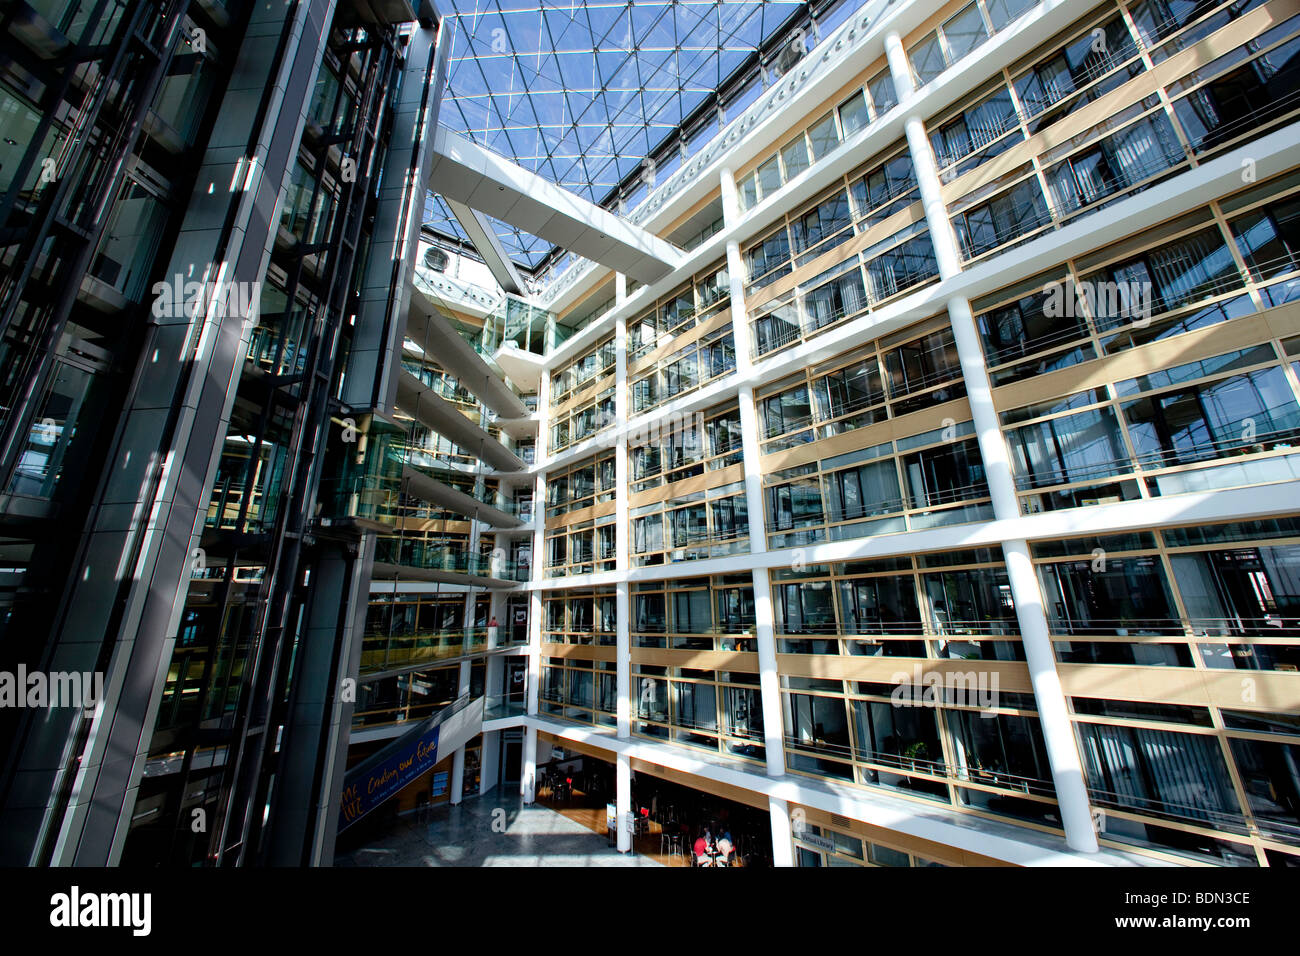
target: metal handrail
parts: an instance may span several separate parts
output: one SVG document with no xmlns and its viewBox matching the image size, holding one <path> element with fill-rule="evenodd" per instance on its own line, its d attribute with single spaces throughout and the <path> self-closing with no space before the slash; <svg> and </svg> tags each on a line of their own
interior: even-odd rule
<svg viewBox="0 0 1300 956">
<path fill-rule="evenodd" d="M 1063 90 L 1053 80 L 1046 83 L 1039 82 L 1042 88 L 1056 95 L 1040 98 L 1027 98 L 1022 95 L 1020 99 L 1025 106 L 1025 119 L 1031 119 L 1050 109 L 1065 99 L 1084 90 L 1087 86 L 1109 74 L 1139 56 L 1140 52 L 1136 45 L 1129 36 L 1122 46 L 1113 51 L 1108 50 L 1080 71 L 1079 75 L 1070 74 L 1071 82 L 1078 84 L 1071 89 Z M 1042 104 L 1032 109 L 1031 104 Z"/>
<path fill-rule="evenodd" d="M 1202 805 L 1176 803 L 1163 798 L 1146 797 L 1101 789 L 1090 785 L 1088 791 L 1090 800 L 1099 806 L 1180 821 L 1200 821 L 1216 829 L 1225 828 L 1237 833 L 1246 834 L 1248 830 L 1244 815 L 1239 812 L 1213 810 Z"/>
<path fill-rule="evenodd" d="M 1246 453 L 1258 450 L 1271 443 L 1282 443 L 1289 439 L 1300 439 L 1300 428 L 1288 428 L 1271 431 L 1258 432 L 1252 440 L 1248 441 L 1239 436 L 1192 443 L 1134 455 L 1134 461 L 1138 467 L 1158 469 L 1223 457 L 1225 452 L 1240 450 Z"/>
</svg>

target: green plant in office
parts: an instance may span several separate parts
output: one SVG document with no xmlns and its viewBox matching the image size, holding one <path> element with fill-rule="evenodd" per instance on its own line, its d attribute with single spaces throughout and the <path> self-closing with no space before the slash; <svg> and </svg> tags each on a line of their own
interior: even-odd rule
<svg viewBox="0 0 1300 956">
<path fill-rule="evenodd" d="M 928 759 L 928 749 L 926 743 L 918 740 L 910 744 L 902 750 L 902 755 L 908 762 L 911 769 L 916 770 L 916 761 Z"/>
</svg>

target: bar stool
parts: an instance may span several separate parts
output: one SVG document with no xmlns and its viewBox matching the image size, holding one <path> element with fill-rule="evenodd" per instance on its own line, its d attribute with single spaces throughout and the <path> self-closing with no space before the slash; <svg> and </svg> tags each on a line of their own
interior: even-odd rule
<svg viewBox="0 0 1300 956">
<path fill-rule="evenodd" d="M 668 834 L 669 846 L 669 856 L 670 860 L 675 857 L 680 856 L 685 859 L 686 855 L 683 836 L 679 830 Z"/>
</svg>

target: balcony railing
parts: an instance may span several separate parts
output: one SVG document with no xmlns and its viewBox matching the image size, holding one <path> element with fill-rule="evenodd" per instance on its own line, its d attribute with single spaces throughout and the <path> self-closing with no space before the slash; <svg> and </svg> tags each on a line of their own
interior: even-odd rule
<svg viewBox="0 0 1300 956">
<path fill-rule="evenodd" d="M 1147 797 L 1129 793 L 1119 793 L 1089 786 L 1088 791 L 1091 802 L 1098 807 L 1107 808 L 1220 830 L 1244 835 L 1249 832 L 1244 816 L 1239 812 L 1214 810 L 1201 804 L 1187 804 L 1170 800 L 1164 797 Z"/>
<path fill-rule="evenodd" d="M 1181 147 L 1177 147 L 1178 154 L 1172 154 L 1174 147 L 1169 147 L 1170 151 L 1159 159 L 1128 165 L 1119 171 L 1108 170 L 1090 181 L 1086 191 L 1076 188 L 1066 200 L 1049 201 L 1041 192 L 1036 192 L 1032 199 L 1021 203 L 1013 210 L 1012 223 L 959 231 L 964 259 L 972 260 L 998 248 L 1027 239 L 1034 234 L 1049 227 L 1056 228 L 1082 215 L 1097 211 L 1110 201 L 1148 188 L 1164 175 L 1175 171 L 1186 163 Z"/>
<path fill-rule="evenodd" d="M 1271 444 L 1274 448 L 1291 448 L 1293 441 L 1300 440 L 1300 428 L 1283 428 L 1257 432 L 1248 438 L 1241 433 L 1230 437 L 1193 442 L 1178 442 L 1175 447 L 1137 454 L 1134 459 L 1138 466 L 1146 470 L 1157 469 L 1263 451 Z"/>
<path fill-rule="evenodd" d="M 363 638 L 361 673 L 374 673 L 415 664 L 444 660 L 482 652 L 488 649 L 490 628 L 485 627 L 455 627 L 435 630 L 394 633 L 366 633 Z"/>
<path fill-rule="evenodd" d="M 1049 630 L 1054 634 L 1075 637 L 1098 636 L 1170 636 L 1174 637 L 1189 636 L 1196 639 L 1207 638 L 1211 644 L 1215 639 L 1254 637 L 1292 639 L 1300 638 L 1300 618 L 1266 614 L 1253 616 L 1247 615 L 1222 618 L 1205 617 L 1183 618 L 1144 618 L 1134 617 L 1112 618 L 1092 617 L 1085 620 L 1066 620 L 1056 616 L 1049 616 Z"/>
<path fill-rule="evenodd" d="M 492 556 L 417 539 L 408 539 L 385 536 L 377 540 L 375 561 L 417 569 L 457 573 L 478 577 L 489 577 L 501 580 L 521 581 L 527 579 L 527 568 L 519 562 L 503 561 L 494 568 Z"/>
<path fill-rule="evenodd" d="M 891 298 L 938 275 L 937 268 L 907 269 L 890 270 L 888 276 L 871 271 L 871 262 L 866 266 L 871 280 L 865 286 L 866 294 L 861 304 L 854 308 L 842 308 L 818 314 L 807 310 L 805 306 L 806 293 L 793 304 L 796 315 L 788 316 L 773 313 L 755 318 L 751 323 L 755 340 L 751 346 L 751 355 L 756 359 L 816 334 L 851 317 L 862 314 Z M 878 286 L 883 286 L 883 292 L 872 291 Z M 769 316 L 773 317 L 765 324 L 759 324 Z"/>
</svg>

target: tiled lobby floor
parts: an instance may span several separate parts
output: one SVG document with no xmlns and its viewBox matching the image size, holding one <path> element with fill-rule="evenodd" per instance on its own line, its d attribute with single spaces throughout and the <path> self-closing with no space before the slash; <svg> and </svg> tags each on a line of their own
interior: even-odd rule
<svg viewBox="0 0 1300 956">
<path fill-rule="evenodd" d="M 427 823 L 417 823 L 413 816 L 399 819 L 388 833 L 359 848 L 353 848 L 336 856 L 334 866 L 531 867 L 592 866 L 660 866 L 655 861 L 639 855 L 624 856 L 608 846 L 605 837 L 539 803 L 524 807 L 518 795 L 491 791 L 484 797 L 471 797 L 457 807 L 444 806 L 430 811 Z"/>
</svg>

